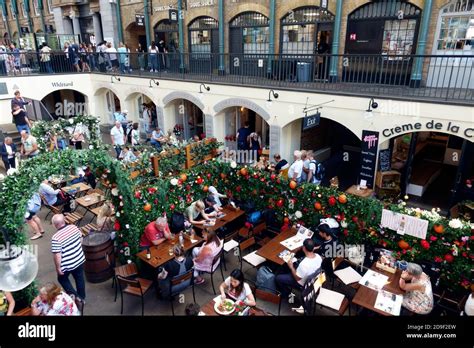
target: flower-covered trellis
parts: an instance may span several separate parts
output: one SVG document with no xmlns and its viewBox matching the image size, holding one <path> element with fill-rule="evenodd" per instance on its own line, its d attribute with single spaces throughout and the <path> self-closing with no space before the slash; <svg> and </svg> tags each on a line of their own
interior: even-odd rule
<svg viewBox="0 0 474 348">
<path fill-rule="evenodd" d="M 50 135 L 54 135 L 59 138 L 69 140 L 74 132 L 80 129 L 84 132 L 84 136 L 88 141 L 90 149 L 97 149 L 101 147 L 102 143 L 99 126 L 100 120 L 98 117 L 87 115 L 79 115 L 67 119 L 61 118 L 51 121 L 37 121 L 33 123 L 32 133 L 37 139 L 38 145 L 41 149 L 45 149 L 50 138 Z"/>
</svg>

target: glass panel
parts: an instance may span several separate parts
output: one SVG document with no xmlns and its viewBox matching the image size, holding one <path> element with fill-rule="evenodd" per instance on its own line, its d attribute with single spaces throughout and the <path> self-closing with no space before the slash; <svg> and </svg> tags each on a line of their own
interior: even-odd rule
<svg viewBox="0 0 474 348">
<path fill-rule="evenodd" d="M 382 54 L 391 55 L 409 55 L 412 53 L 413 45 L 415 38 L 415 31 L 412 29 L 413 21 L 416 25 L 416 20 L 387 20 L 385 22 L 383 38 Z M 389 57 L 389 59 L 402 59 L 402 57 Z"/>
</svg>

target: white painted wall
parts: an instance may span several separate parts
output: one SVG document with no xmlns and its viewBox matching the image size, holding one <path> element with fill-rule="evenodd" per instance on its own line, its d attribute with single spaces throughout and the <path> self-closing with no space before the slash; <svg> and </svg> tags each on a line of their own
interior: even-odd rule
<svg viewBox="0 0 474 348">
<path fill-rule="evenodd" d="M 292 150 L 299 147 L 300 129 L 300 120 L 308 97 L 310 106 L 335 99 L 320 110 L 322 116 L 340 123 L 350 129 L 360 138 L 363 129 L 379 130 L 381 143 L 396 135 L 410 132 L 406 130 L 394 135 L 382 134 L 383 130 L 417 122 L 421 124 L 419 131 L 429 130 L 426 125 L 430 121 L 440 122 L 442 127 L 439 131 L 457 135 L 474 142 L 474 108 L 466 106 L 458 106 L 439 103 L 418 103 L 376 98 L 380 108 L 373 111 L 372 119 L 363 118 L 368 104 L 368 98 L 345 96 L 337 96 L 306 92 L 286 91 L 278 90 L 280 97 L 272 102 L 270 108 L 266 101 L 268 97 L 268 88 L 247 88 L 238 86 L 216 85 L 210 84 L 211 90 L 203 96 L 199 94 L 199 84 L 179 81 L 160 80 L 160 87 L 149 88 L 148 78 L 128 77 L 121 77 L 121 82 L 115 81 L 112 85 L 110 76 L 102 75 L 70 74 L 64 75 L 6 78 L 0 78 L 0 82 L 6 82 L 9 94 L 2 97 L 7 101 L 1 101 L 2 111 L 0 118 L 0 123 L 9 123 L 11 119 L 9 112 L 9 98 L 13 95 L 14 87 L 18 87 L 25 97 L 41 100 L 44 96 L 59 88 L 52 84 L 60 82 L 74 84 L 65 88 L 74 89 L 86 95 L 91 113 L 108 121 L 104 94 L 106 89 L 112 90 L 120 100 L 123 109 L 133 110 L 132 105 L 135 101 L 129 96 L 138 93 L 146 95 L 160 108 L 164 110 L 164 130 L 174 127 L 174 108 L 163 105 L 163 98 L 174 92 L 189 93 L 191 97 L 198 98 L 204 105 L 205 113 L 215 117 L 214 105 L 237 97 L 260 106 L 269 116 L 268 124 L 282 128 L 282 136 L 280 144 L 280 152 L 285 155 L 290 154 Z M 213 121 L 214 133 L 221 141 L 225 135 L 224 126 L 225 118 L 219 116 Z M 449 122 L 460 127 L 458 132 L 446 129 Z M 464 136 L 463 131 L 469 128 L 473 129 Z M 133 113 L 132 118 L 138 121 L 138 116 Z M 292 122 L 296 122 L 288 127 Z"/>
</svg>

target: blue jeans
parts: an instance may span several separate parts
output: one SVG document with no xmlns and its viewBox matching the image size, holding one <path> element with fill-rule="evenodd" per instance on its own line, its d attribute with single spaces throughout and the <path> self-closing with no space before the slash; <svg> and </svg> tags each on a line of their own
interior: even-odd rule
<svg viewBox="0 0 474 348">
<path fill-rule="evenodd" d="M 46 61 L 45 63 L 44 61 L 44 66 L 47 73 L 52 74 L 53 72 L 52 66 L 51 65 L 51 61 Z"/>
<path fill-rule="evenodd" d="M 58 281 L 61 285 L 67 294 L 73 294 L 77 297 L 81 298 L 83 301 L 86 297 L 85 291 L 84 268 L 84 263 L 74 270 L 65 272 L 63 275 L 58 275 Z M 69 275 L 72 275 L 76 284 L 77 292 L 73 287 L 69 279 Z"/>
<path fill-rule="evenodd" d="M 120 63 L 119 66 L 120 64 L 120 69 L 121 73 L 125 74 L 126 72 L 127 74 L 128 70 L 125 65 L 124 63 Z"/>
<path fill-rule="evenodd" d="M 287 273 L 283 274 L 279 274 L 275 276 L 275 282 L 278 289 L 281 293 L 284 298 L 288 297 L 291 292 L 291 289 L 300 289 L 301 285 L 297 282 L 291 273 Z"/>
<path fill-rule="evenodd" d="M 156 146 L 154 147 L 158 150 L 161 150 L 162 148 L 161 143 L 153 139 L 150 142 L 151 145 Z"/>
<path fill-rule="evenodd" d="M 150 61 L 150 69 L 156 71 L 158 71 L 159 68 L 158 63 L 158 55 L 156 54 L 151 54 L 149 55 Z"/>
<path fill-rule="evenodd" d="M 117 145 L 114 146 L 116 153 L 117 158 L 118 160 L 121 153 L 121 146 Z"/>
<path fill-rule="evenodd" d="M 16 125 L 16 127 L 19 133 L 22 133 L 20 132 L 24 130 L 28 133 L 30 133 L 30 129 L 28 125 Z"/>
</svg>

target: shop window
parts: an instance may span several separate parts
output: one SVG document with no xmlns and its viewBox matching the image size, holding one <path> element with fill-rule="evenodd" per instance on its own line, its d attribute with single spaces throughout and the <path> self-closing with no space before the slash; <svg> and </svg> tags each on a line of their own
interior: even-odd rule
<svg viewBox="0 0 474 348">
<path fill-rule="evenodd" d="M 33 0 L 33 4 L 35 16 L 39 16 L 40 14 L 38 7 L 38 0 Z"/>
<path fill-rule="evenodd" d="M 244 54 L 267 54 L 269 49 L 269 21 L 267 17 L 257 12 L 246 12 L 241 14 L 240 14 L 230 22 L 231 35 L 231 48 L 236 47 L 233 45 L 240 46 L 236 51 L 234 52 L 239 54 L 242 49 Z"/>
<path fill-rule="evenodd" d="M 415 33 L 417 21 L 413 19 L 407 20 L 400 20 L 387 20 L 385 21 L 383 38 L 382 53 L 391 56 L 395 55 L 399 56 L 404 55 L 408 55 L 412 52 L 415 39 Z M 389 57 L 390 60 L 397 59 L 402 59 L 402 57 Z"/>
<path fill-rule="evenodd" d="M 190 36 L 191 52 L 196 53 L 211 53 L 212 31 L 214 29 L 218 29 L 218 22 L 214 19 L 210 17 L 202 17 L 193 21 L 189 26 Z"/>
<path fill-rule="evenodd" d="M 474 39 L 474 14 L 469 16 L 444 16 L 441 20 L 441 25 L 439 33 L 437 48 L 439 50 L 472 50 L 472 42 Z"/>
<path fill-rule="evenodd" d="M 11 2 L 10 7 L 10 8 L 13 20 L 14 19 L 16 19 L 16 14 L 13 7 L 13 5 Z"/>
<path fill-rule="evenodd" d="M 282 53 L 291 54 L 311 54 L 315 53 L 315 47 L 317 40 L 317 36 L 316 32 L 319 23 L 332 23 L 335 17 L 327 10 L 314 6 L 311 7 L 304 7 L 289 11 L 281 21 L 282 28 L 281 39 L 281 49 Z"/>
<path fill-rule="evenodd" d="M 51 15 L 53 12 L 53 7 L 52 0 L 47 0 L 48 11 Z"/>
</svg>

